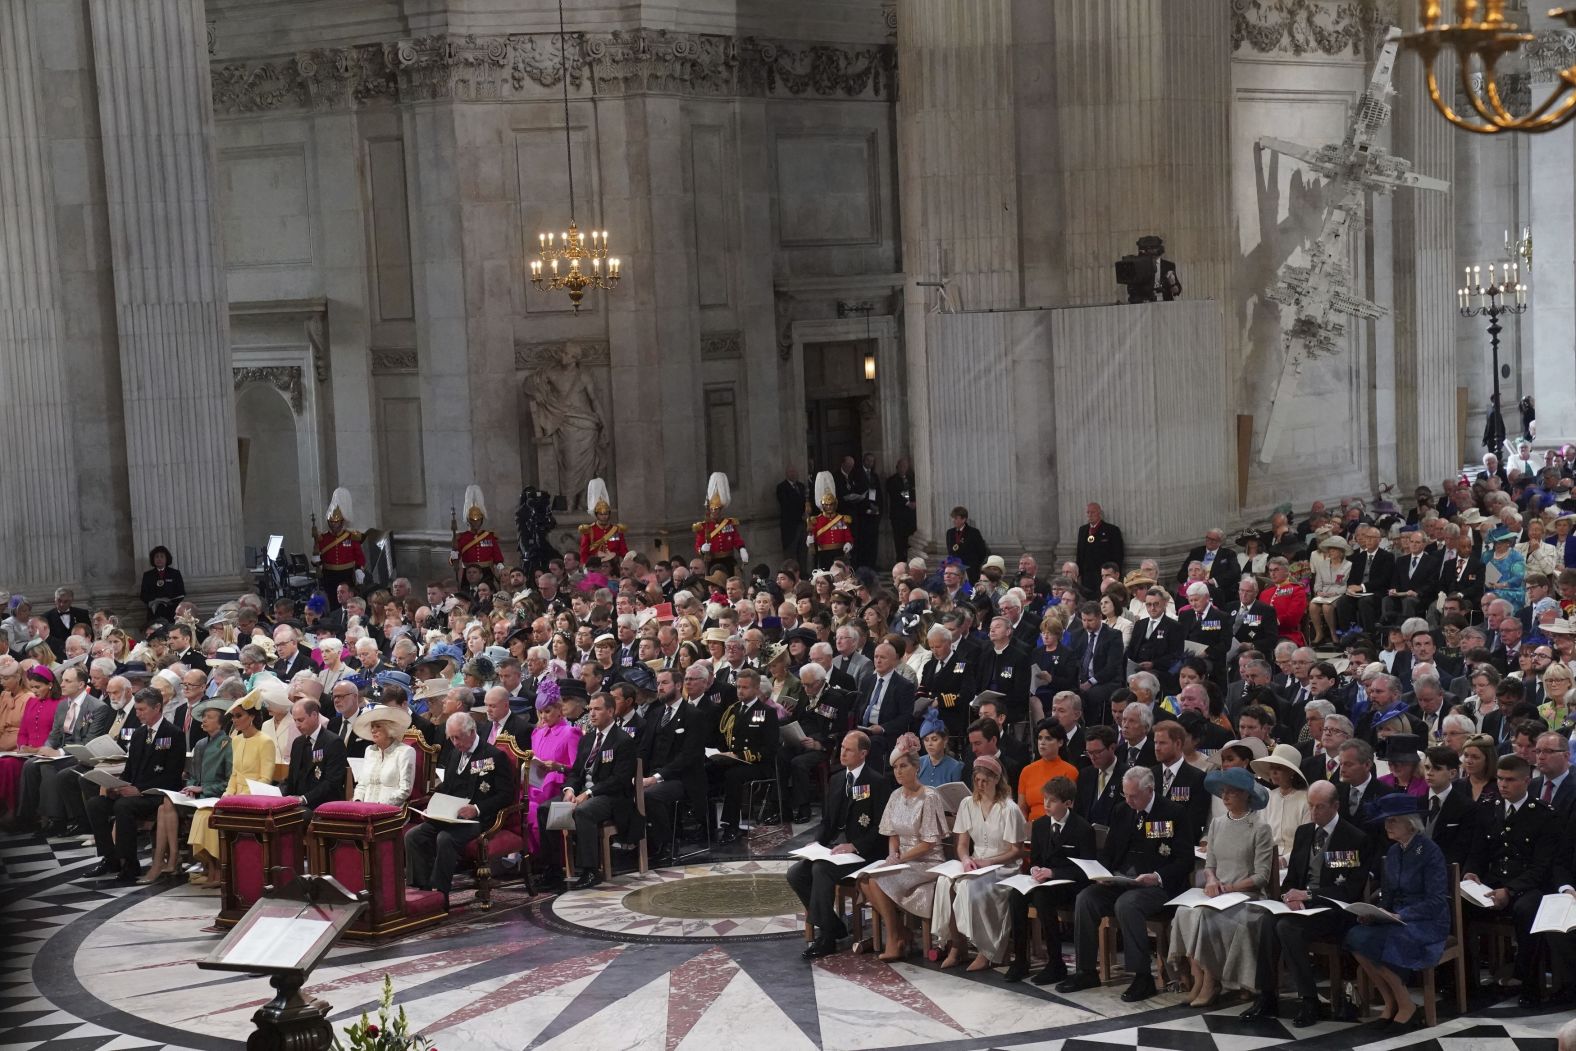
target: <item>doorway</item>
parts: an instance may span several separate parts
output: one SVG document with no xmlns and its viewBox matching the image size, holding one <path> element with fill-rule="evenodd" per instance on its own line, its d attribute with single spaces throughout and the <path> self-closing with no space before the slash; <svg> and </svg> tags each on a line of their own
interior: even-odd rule
<svg viewBox="0 0 1576 1051">
<path fill-rule="evenodd" d="M 830 397 L 811 400 L 807 404 L 807 448 L 810 478 L 819 470 L 835 471 L 842 457 L 849 454 L 858 462 L 862 457 L 861 411 L 860 406 L 863 399 L 855 397 Z"/>
</svg>

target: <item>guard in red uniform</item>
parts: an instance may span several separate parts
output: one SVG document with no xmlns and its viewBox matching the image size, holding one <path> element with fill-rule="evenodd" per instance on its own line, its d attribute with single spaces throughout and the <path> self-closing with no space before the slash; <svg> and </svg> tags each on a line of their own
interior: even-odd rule
<svg viewBox="0 0 1576 1051">
<path fill-rule="evenodd" d="M 822 471 L 817 474 L 814 485 L 816 501 L 822 512 L 811 519 L 807 532 L 806 544 L 814 550 L 816 568 L 829 569 L 838 558 L 852 551 L 853 535 L 848 517 L 837 512 L 838 501 L 835 481 L 829 472 Z"/>
<path fill-rule="evenodd" d="M 314 517 L 311 527 L 314 545 L 313 559 L 319 566 L 320 581 L 332 609 L 338 607 L 337 590 L 340 583 L 348 583 L 353 590 L 364 581 L 367 562 L 363 547 L 364 533 L 349 528 L 352 511 L 351 495 L 345 487 L 339 487 L 334 490 L 325 515 L 327 528 L 326 532 L 318 532 Z"/>
<path fill-rule="evenodd" d="M 588 484 L 586 505 L 594 514 L 594 521 L 578 526 L 580 563 L 589 569 L 597 566 L 606 561 L 615 569 L 628 550 L 625 525 L 613 521 L 608 490 L 602 478 L 593 478 Z"/>
<path fill-rule="evenodd" d="M 732 500 L 727 476 L 720 472 L 713 472 L 708 481 L 706 513 L 705 521 L 694 523 L 695 549 L 710 566 L 720 568 L 731 574 L 741 565 L 748 561 L 748 553 L 739 530 L 737 520 L 721 513 Z"/>
<path fill-rule="evenodd" d="M 472 588 L 483 579 L 496 585 L 498 577 L 496 571 L 502 568 L 504 557 L 495 533 L 484 528 L 486 512 L 480 487 L 474 484 L 467 487 L 464 498 L 465 517 L 468 528 L 460 533 L 454 531 L 457 524 L 451 515 L 452 546 L 449 559 L 465 588 Z M 473 566 L 477 572 L 470 572 Z"/>
</svg>

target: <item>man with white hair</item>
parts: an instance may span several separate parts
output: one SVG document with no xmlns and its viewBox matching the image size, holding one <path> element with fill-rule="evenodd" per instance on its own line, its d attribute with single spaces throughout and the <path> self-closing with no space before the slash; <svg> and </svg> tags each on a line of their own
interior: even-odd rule
<svg viewBox="0 0 1576 1051">
<path fill-rule="evenodd" d="M 1022 644 L 1028 650 L 1032 652 L 1037 642 L 1039 633 L 1039 624 L 1024 613 L 1028 597 L 1021 587 L 1011 587 L 1004 592 L 998 603 L 1001 615 L 1007 618 L 1014 640 Z"/>
<path fill-rule="evenodd" d="M 616 621 L 617 645 L 614 653 L 613 668 L 628 668 L 638 663 L 638 620 L 634 614 L 620 614 Z"/>
<path fill-rule="evenodd" d="M 383 660 L 377 642 L 369 637 L 357 638 L 354 645 L 358 666 L 364 676 L 370 679 L 375 677 L 379 672 L 390 670 Z"/>
<path fill-rule="evenodd" d="M 1224 531 L 1218 528 L 1211 528 L 1205 534 L 1203 544 L 1191 549 L 1179 567 L 1174 581 L 1179 585 L 1186 580 L 1188 567 L 1193 561 L 1205 566 L 1206 579 L 1218 595 L 1228 596 L 1233 594 L 1241 577 L 1241 569 L 1235 552 L 1224 546 Z"/>
<path fill-rule="evenodd" d="M 873 667 L 870 660 L 862 651 L 864 643 L 864 631 L 856 625 L 846 624 L 838 629 L 835 638 L 837 655 L 832 663 L 834 668 L 845 672 L 853 678 L 858 687 L 862 687 L 865 681 L 874 674 Z"/>
<path fill-rule="evenodd" d="M 857 682 L 851 675 L 835 667 L 834 661 L 836 653 L 832 645 L 826 642 L 817 642 L 810 647 L 809 657 L 812 662 L 822 667 L 827 673 L 829 685 L 834 688 L 847 690 L 851 692 L 857 690 Z"/>
<path fill-rule="evenodd" d="M 1223 611 L 1215 605 L 1209 586 L 1202 581 L 1196 581 L 1186 588 L 1187 606 L 1179 611 L 1178 620 L 1185 651 L 1189 642 L 1204 647 L 1203 657 L 1208 662 L 1212 677 L 1223 690 L 1226 684 L 1226 653 L 1231 640 L 1231 622 Z"/>
<path fill-rule="evenodd" d="M 449 716 L 443 726 L 450 749 L 443 761 L 443 793 L 469 800 L 456 813 L 465 823 L 426 821 L 407 830 L 405 837 L 408 883 L 414 888 L 441 891 L 447 908 L 453 874 L 465 846 L 493 822 L 499 812 L 516 797 L 515 769 L 497 748 L 483 740 L 469 712 L 458 712 Z"/>
<path fill-rule="evenodd" d="M 928 698 L 938 712 L 950 739 L 962 740 L 969 720 L 969 703 L 978 691 L 978 664 L 963 658 L 952 633 L 946 626 L 936 624 L 927 631 L 926 644 L 930 654 L 921 666 L 919 678 L 919 693 L 922 698 Z"/>
</svg>

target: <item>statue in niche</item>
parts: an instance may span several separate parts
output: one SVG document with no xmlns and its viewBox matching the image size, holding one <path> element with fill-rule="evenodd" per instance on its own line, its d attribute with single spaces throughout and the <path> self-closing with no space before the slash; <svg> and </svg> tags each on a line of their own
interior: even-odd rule
<svg viewBox="0 0 1576 1051">
<path fill-rule="evenodd" d="M 607 416 L 597 392 L 591 367 L 583 360 L 585 349 L 572 342 L 554 349 L 527 377 L 526 390 L 530 400 L 535 435 L 539 441 L 552 441 L 557 475 L 555 487 L 569 502 L 569 510 L 584 510 L 584 494 L 591 479 L 602 475 L 608 460 Z"/>
</svg>

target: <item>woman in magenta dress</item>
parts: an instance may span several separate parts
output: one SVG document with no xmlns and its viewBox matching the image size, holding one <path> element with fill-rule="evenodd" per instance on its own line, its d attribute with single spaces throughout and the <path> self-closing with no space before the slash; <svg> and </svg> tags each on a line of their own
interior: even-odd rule
<svg viewBox="0 0 1576 1051">
<path fill-rule="evenodd" d="M 1271 583 L 1261 594 L 1260 600 L 1274 608 L 1277 615 L 1278 631 L 1282 640 L 1294 642 L 1299 647 L 1306 645 L 1301 625 L 1309 604 L 1309 594 L 1305 586 L 1290 579 L 1289 564 L 1285 558 L 1276 557 L 1269 560 L 1268 567 Z"/>
<path fill-rule="evenodd" d="M 538 850 L 540 835 L 537 814 L 540 805 L 560 798 L 566 774 L 575 761 L 581 734 L 579 729 L 564 720 L 560 699 L 559 685 L 554 679 L 545 679 L 538 685 L 535 705 L 538 715 L 538 722 L 531 734 L 532 757 L 528 773 L 527 854 L 533 854 Z"/>
<path fill-rule="evenodd" d="M 27 689 L 32 695 L 26 704 L 17 733 L 17 751 L 35 752 L 45 744 L 52 729 L 56 710 L 60 702 L 58 683 L 50 669 L 42 665 L 37 665 L 25 672 L 24 681 Z M 11 816 L 17 804 L 22 771 L 25 760 L 20 757 L 0 757 L 0 815 Z"/>
</svg>

